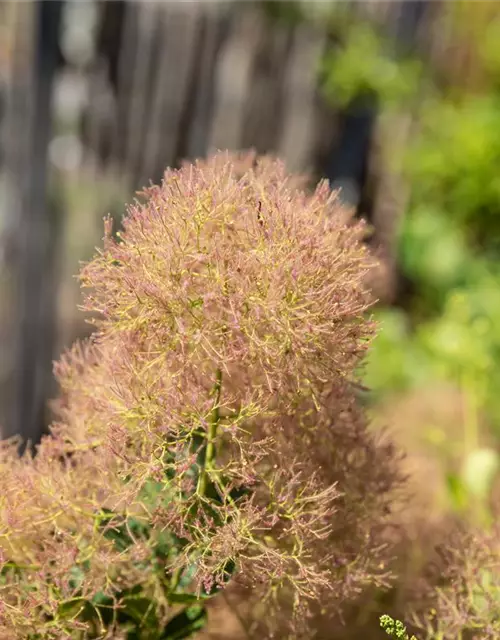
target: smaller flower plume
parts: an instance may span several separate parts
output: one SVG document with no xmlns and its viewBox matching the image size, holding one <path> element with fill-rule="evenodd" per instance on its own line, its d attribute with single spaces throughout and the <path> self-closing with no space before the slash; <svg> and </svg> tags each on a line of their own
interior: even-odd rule
<svg viewBox="0 0 500 640">
<path fill-rule="evenodd" d="M 464 529 L 463 525 L 457 529 L 448 544 L 440 546 L 441 568 L 439 584 L 430 591 L 432 609 L 425 615 L 414 614 L 414 623 L 427 633 L 425 637 L 431 640 L 435 638 L 470 638 L 474 640 L 492 640 L 500 637 L 500 528 L 497 522 L 490 530 Z"/>
<path fill-rule="evenodd" d="M 33 460 L 6 458 L 4 484 L 17 489 L 2 491 L 0 549 L 13 563 L 23 563 L 23 578 L 35 586 L 27 597 L 21 593 L 19 573 L 12 571 L 2 624 L 24 638 L 30 628 L 47 629 L 47 637 L 69 637 L 83 623 L 81 615 L 62 615 L 60 602 L 99 594 L 117 611 L 124 593 L 138 585 L 154 594 L 156 618 L 166 624 L 182 589 L 198 602 L 235 582 L 250 588 L 279 626 L 280 616 L 300 634 L 310 608 L 319 601 L 338 611 L 368 586 L 387 584 L 389 551 L 383 543 L 393 492 L 401 480 L 395 448 L 374 437 L 356 400 L 355 374 L 376 328 L 366 316 L 371 297 L 362 284 L 372 263 L 363 241 L 364 225 L 353 221 L 324 181 L 310 194 L 300 191 L 298 181 L 274 158 L 220 153 L 208 160 L 166 171 L 162 185 L 149 187 L 129 209 L 121 231 L 113 239 L 110 220 L 105 221 L 104 247 L 82 271 L 81 280 L 86 292 L 84 309 L 93 315 L 96 332 L 89 342 L 75 345 L 55 367 L 62 393 L 56 407 L 59 418 Z"/>
</svg>

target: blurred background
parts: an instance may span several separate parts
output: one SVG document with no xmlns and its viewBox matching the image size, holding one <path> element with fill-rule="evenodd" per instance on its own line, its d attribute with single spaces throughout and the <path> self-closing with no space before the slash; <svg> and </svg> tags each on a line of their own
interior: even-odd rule
<svg viewBox="0 0 500 640">
<path fill-rule="evenodd" d="M 319 2 L 184 1 L 155 2 L 124 0 L 0 1 L 0 421 L 3 437 L 19 434 L 36 442 L 50 421 L 46 400 L 56 395 L 51 362 L 78 337 L 90 334 L 79 305 L 78 262 L 90 259 L 103 234 L 102 217 L 110 212 L 118 223 L 136 190 L 160 179 L 165 168 L 219 149 L 255 149 L 280 155 L 291 170 L 309 173 L 312 182 L 326 176 L 345 202 L 370 223 L 370 242 L 383 264 L 370 281 L 379 302 L 374 312 L 382 326 L 362 375 L 370 390 L 364 398 L 375 424 L 390 426 L 406 448 L 421 477 L 432 483 L 432 505 L 438 511 L 462 512 L 473 504 L 477 517 L 486 517 L 499 465 L 500 401 L 500 3 L 452 0 Z"/>
</svg>

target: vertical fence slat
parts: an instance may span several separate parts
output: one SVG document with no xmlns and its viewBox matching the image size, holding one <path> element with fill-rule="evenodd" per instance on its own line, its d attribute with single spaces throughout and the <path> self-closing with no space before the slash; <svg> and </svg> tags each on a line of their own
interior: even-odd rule
<svg viewBox="0 0 500 640">
<path fill-rule="evenodd" d="M 244 125 L 243 120 L 245 104 L 250 88 L 250 77 L 254 52 L 257 40 L 259 24 L 253 11 L 245 8 L 240 14 L 235 15 L 231 23 L 231 31 L 222 49 L 215 77 L 216 99 L 209 140 L 209 150 L 226 149 L 235 150 L 239 148 Z"/>
<path fill-rule="evenodd" d="M 293 28 L 286 24 L 278 23 L 274 24 L 263 16 L 260 19 L 259 38 L 250 81 L 250 89 L 245 105 L 243 133 L 241 144 L 243 148 L 253 147 L 260 153 L 275 151 L 279 143 L 279 139 L 282 132 L 283 114 L 287 107 L 284 98 L 284 82 L 293 34 Z"/>
<path fill-rule="evenodd" d="M 122 53 L 124 66 L 122 79 L 127 73 L 131 75 L 130 84 L 130 91 L 126 90 L 120 93 L 119 100 L 128 105 L 128 114 L 125 132 L 126 140 L 125 171 L 133 188 L 138 186 L 140 172 L 145 150 L 145 140 L 148 125 L 147 114 L 154 85 L 151 75 L 158 62 L 152 58 L 160 36 L 159 16 L 161 8 L 154 4 L 137 2 L 132 2 L 130 8 L 129 39 L 125 40 Z M 130 68 L 126 68 L 126 62 L 130 60 Z M 137 21 L 135 30 L 133 22 L 134 17 Z M 133 30 L 135 38 L 131 39 Z"/>
<path fill-rule="evenodd" d="M 282 132 L 277 151 L 279 155 L 287 160 L 287 165 L 291 171 L 303 172 L 310 169 L 313 162 L 313 151 L 314 125 L 316 113 L 316 95 L 318 78 L 317 63 L 325 42 L 324 34 L 312 29 L 307 25 L 300 25 L 296 30 L 288 64 L 284 90 L 284 102 L 286 106 L 283 116 Z"/>
<path fill-rule="evenodd" d="M 54 334 L 55 313 L 50 268 L 50 258 L 55 249 L 57 235 L 51 223 L 51 214 L 47 206 L 48 184 L 48 148 L 51 126 L 51 93 L 58 57 L 58 37 L 63 3 L 59 0 L 48 2 L 37 2 L 34 6 L 34 41 L 30 111 L 28 121 L 18 121 L 19 126 L 28 128 L 27 154 L 24 165 L 25 184 L 21 199 L 20 228 L 22 234 L 19 259 L 18 284 L 17 332 L 15 337 L 18 372 L 13 399 L 14 417 L 8 428 L 10 434 L 18 433 L 35 443 L 39 438 L 45 422 L 45 408 L 51 377 L 51 365 Z"/>
<path fill-rule="evenodd" d="M 217 67 L 220 60 L 221 49 L 227 37 L 230 25 L 230 13 L 217 2 L 214 6 L 207 7 L 204 16 L 204 34 L 203 42 L 196 72 L 197 76 L 192 99 L 194 103 L 188 134 L 188 140 L 184 155 L 188 158 L 195 158 L 206 155 L 208 151 L 211 122 L 214 114 L 215 104 L 215 79 Z"/>
<path fill-rule="evenodd" d="M 165 167 L 175 164 L 180 125 L 183 111 L 187 104 L 190 77 L 196 52 L 195 46 L 199 31 L 201 14 L 199 4 L 182 3 L 174 5 L 169 4 L 161 5 L 159 19 L 162 26 L 162 35 L 161 50 L 158 61 L 154 95 L 149 112 L 147 134 L 144 141 L 146 152 L 139 183 L 141 187 L 150 181 L 157 182 L 161 180 Z"/>
</svg>

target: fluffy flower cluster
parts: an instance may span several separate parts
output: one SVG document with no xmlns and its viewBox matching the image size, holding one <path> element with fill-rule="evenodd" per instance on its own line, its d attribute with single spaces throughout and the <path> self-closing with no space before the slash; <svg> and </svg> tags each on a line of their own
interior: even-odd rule
<svg viewBox="0 0 500 640">
<path fill-rule="evenodd" d="M 473 640 L 493 640 L 500 637 L 500 528 L 497 523 L 491 530 L 482 530 L 460 527 L 455 531 L 450 544 L 440 546 L 441 565 L 440 580 L 430 593 L 432 600 L 432 609 L 425 615 L 413 615 L 413 621 L 425 634 L 426 640 L 439 640 L 449 638 L 469 638 Z"/>
<path fill-rule="evenodd" d="M 282 611 L 287 601 L 303 621 L 308 604 L 325 598 L 337 609 L 367 586 L 387 582 L 387 551 L 383 544 L 394 489 L 400 484 L 397 456 L 392 446 L 371 435 L 356 399 L 355 372 L 375 330 L 365 313 L 371 300 L 362 283 L 371 263 L 363 242 L 364 226 L 353 222 L 324 182 L 311 194 L 300 191 L 281 163 L 273 159 L 219 154 L 212 159 L 167 172 L 161 186 L 152 186 L 129 209 L 121 232 L 113 236 L 109 219 L 105 223 L 104 249 L 82 270 L 81 280 L 87 291 L 84 309 L 92 313 L 97 330 L 90 342 L 75 345 L 55 367 L 62 391 L 57 420 L 35 456 L 18 459 L 6 445 L 2 458 L 0 549 L 2 570 L 0 628 L 10 637 L 64 638 L 89 627 L 82 617 L 61 615 L 61 603 L 101 594 L 115 611 L 120 605 L 117 594 L 140 583 L 156 602 L 159 619 L 168 620 L 180 583 L 197 597 L 213 593 L 233 578 Z M 117 545 L 112 532 L 126 531 L 130 544 Z"/>
</svg>

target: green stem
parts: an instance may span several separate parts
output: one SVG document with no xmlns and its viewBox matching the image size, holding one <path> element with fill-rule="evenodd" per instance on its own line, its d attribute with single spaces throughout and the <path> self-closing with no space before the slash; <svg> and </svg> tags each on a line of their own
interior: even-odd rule
<svg viewBox="0 0 500 640">
<path fill-rule="evenodd" d="M 175 591 L 180 581 L 181 574 L 182 572 L 182 568 L 178 568 L 174 570 L 171 581 L 170 588 L 172 592 L 176 592 Z"/>
<path fill-rule="evenodd" d="M 478 420 L 477 399 L 475 385 L 475 380 L 470 378 L 466 373 L 462 373 L 462 390 L 464 401 L 464 435 L 465 455 L 467 455 L 472 451 L 478 447 Z"/>
<path fill-rule="evenodd" d="M 216 380 L 213 391 L 216 397 L 212 411 L 207 437 L 207 443 L 203 467 L 200 474 L 197 488 L 199 496 L 204 496 L 206 492 L 209 472 L 213 467 L 215 456 L 215 443 L 217 434 L 217 430 L 220 419 L 220 411 L 219 407 L 220 403 L 222 380 L 222 371 L 219 367 L 216 374 Z"/>
</svg>

